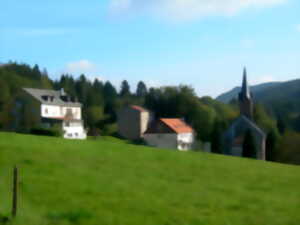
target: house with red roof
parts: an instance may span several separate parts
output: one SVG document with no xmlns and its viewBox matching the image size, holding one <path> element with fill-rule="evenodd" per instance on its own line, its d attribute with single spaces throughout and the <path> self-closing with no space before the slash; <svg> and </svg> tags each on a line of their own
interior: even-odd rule
<svg viewBox="0 0 300 225">
<path fill-rule="evenodd" d="M 160 119 L 151 124 L 144 134 L 143 137 L 147 144 L 154 147 L 164 148 L 171 149 L 176 149 L 180 150 L 185 151 L 192 149 L 195 139 L 195 132 L 192 127 L 187 124 L 184 120 L 177 118 L 160 118 Z"/>
</svg>

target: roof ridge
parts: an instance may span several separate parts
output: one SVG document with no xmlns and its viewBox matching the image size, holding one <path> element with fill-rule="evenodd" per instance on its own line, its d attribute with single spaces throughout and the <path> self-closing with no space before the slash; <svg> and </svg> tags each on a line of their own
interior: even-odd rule
<svg viewBox="0 0 300 225">
<path fill-rule="evenodd" d="M 245 120 L 250 124 L 257 130 L 265 135 L 265 132 L 253 121 L 248 118 L 244 115 L 242 115 L 237 119 L 244 119 Z"/>
</svg>

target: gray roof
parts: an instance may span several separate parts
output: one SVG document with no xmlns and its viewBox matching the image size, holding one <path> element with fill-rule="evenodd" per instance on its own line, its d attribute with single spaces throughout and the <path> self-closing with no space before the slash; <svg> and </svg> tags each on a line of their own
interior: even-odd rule
<svg viewBox="0 0 300 225">
<path fill-rule="evenodd" d="M 265 132 L 261 129 L 253 122 L 245 116 L 241 115 L 243 116 L 241 116 L 235 120 L 225 134 L 227 136 L 235 137 L 238 133 L 244 132 L 249 129 L 253 130 L 256 134 L 256 135 L 260 135 L 260 136 L 265 138 L 266 136 Z"/>
<path fill-rule="evenodd" d="M 81 107 L 81 103 L 72 101 L 71 102 L 70 97 L 66 96 L 66 95 L 63 90 L 59 91 L 52 90 L 48 89 L 43 89 L 27 88 L 23 88 L 24 91 L 33 97 L 41 103 L 44 104 L 51 105 L 55 105 L 71 107 Z M 48 96 L 48 101 L 47 99 L 45 96 Z M 63 99 L 62 97 L 63 95 Z"/>
</svg>

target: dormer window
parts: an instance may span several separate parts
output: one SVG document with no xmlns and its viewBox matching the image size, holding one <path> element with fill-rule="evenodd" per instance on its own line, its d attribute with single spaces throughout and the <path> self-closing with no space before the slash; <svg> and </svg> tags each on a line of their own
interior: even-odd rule
<svg viewBox="0 0 300 225">
<path fill-rule="evenodd" d="M 54 96 L 44 95 L 43 94 L 42 98 L 44 101 L 48 101 L 53 102 L 55 97 Z"/>
<path fill-rule="evenodd" d="M 43 95 L 42 98 L 43 100 L 48 101 L 49 97 L 48 95 Z"/>
<path fill-rule="evenodd" d="M 64 95 L 66 96 L 60 96 L 61 100 L 65 102 L 69 102 L 69 100 L 68 96 Z"/>
</svg>

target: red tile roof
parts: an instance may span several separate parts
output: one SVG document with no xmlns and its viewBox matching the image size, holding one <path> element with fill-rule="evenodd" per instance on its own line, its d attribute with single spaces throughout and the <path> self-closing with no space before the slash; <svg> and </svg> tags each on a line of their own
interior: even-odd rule
<svg viewBox="0 0 300 225">
<path fill-rule="evenodd" d="M 129 106 L 133 109 L 137 110 L 141 112 L 147 112 L 149 111 L 144 108 L 140 106 L 134 105 Z"/>
<path fill-rule="evenodd" d="M 160 121 L 162 122 L 170 128 L 176 133 L 189 133 L 194 132 L 193 128 L 187 124 L 181 119 L 176 118 L 170 119 L 165 118 L 161 118 Z"/>
</svg>

